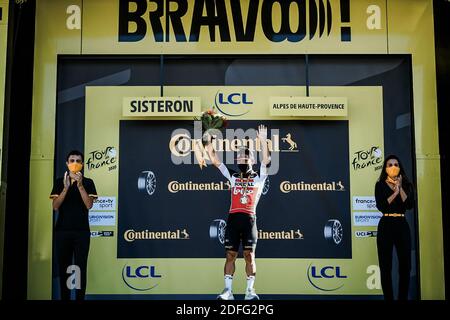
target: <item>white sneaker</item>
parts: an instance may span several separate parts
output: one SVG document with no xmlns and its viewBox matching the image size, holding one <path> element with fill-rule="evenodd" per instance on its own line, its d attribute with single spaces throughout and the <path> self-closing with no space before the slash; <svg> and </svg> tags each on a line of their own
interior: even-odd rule
<svg viewBox="0 0 450 320">
<path fill-rule="evenodd" d="M 234 297 L 232 291 L 227 288 L 225 288 L 220 295 L 217 296 L 217 300 L 234 300 Z"/>
<path fill-rule="evenodd" d="M 255 289 L 253 288 L 247 290 L 245 296 L 245 300 L 259 300 L 259 296 L 255 293 Z"/>
</svg>

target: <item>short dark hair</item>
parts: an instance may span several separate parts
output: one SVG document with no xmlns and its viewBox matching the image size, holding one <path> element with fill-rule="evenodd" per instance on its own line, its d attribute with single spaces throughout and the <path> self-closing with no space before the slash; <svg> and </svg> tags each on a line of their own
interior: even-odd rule
<svg viewBox="0 0 450 320">
<path fill-rule="evenodd" d="M 84 157 L 83 153 L 77 150 L 73 150 L 69 152 L 66 157 L 66 162 L 68 162 L 70 156 L 73 155 L 77 156 L 81 156 L 82 162 L 84 162 Z"/>
</svg>

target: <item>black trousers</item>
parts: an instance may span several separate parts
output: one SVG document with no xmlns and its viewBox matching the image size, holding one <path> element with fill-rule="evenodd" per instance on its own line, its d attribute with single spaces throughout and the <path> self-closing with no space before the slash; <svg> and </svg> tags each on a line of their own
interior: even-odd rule
<svg viewBox="0 0 450 320">
<path fill-rule="evenodd" d="M 61 297 L 62 300 L 70 300 L 70 290 L 67 284 L 67 280 L 74 272 L 67 273 L 68 266 L 74 265 L 79 267 L 80 273 L 80 289 L 76 288 L 76 300 L 84 300 L 87 281 L 87 265 L 90 242 L 90 231 L 55 231 L 55 246 L 57 257 L 60 283 Z"/>
<path fill-rule="evenodd" d="M 377 241 L 378 255 L 381 277 L 381 283 L 385 300 L 393 300 L 394 298 L 393 292 L 392 275 L 393 248 L 395 247 L 396 249 L 399 265 L 399 289 L 398 300 L 408 300 L 408 294 L 411 265 L 411 239 L 409 225 L 404 217 L 393 217 L 383 216 L 380 220 L 378 226 Z"/>
</svg>

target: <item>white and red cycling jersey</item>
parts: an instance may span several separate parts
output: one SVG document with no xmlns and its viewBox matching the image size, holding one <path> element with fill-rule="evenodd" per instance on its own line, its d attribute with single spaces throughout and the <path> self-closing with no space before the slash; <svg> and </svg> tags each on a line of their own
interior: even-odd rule
<svg viewBox="0 0 450 320">
<path fill-rule="evenodd" d="M 231 203 L 229 211 L 229 214 L 241 212 L 253 215 L 256 215 L 256 208 L 262 193 L 265 181 L 267 177 L 267 167 L 262 163 L 259 172 L 252 171 L 248 174 L 243 175 L 234 171 L 230 171 L 222 162 L 218 167 L 221 172 L 229 181 L 231 185 Z"/>
</svg>

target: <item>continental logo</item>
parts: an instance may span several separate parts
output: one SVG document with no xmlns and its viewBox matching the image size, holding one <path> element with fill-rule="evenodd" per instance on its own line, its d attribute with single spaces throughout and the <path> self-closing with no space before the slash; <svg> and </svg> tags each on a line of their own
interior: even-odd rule
<svg viewBox="0 0 450 320">
<path fill-rule="evenodd" d="M 282 140 L 283 142 L 288 144 L 289 146 L 288 150 L 286 151 L 291 151 L 298 152 L 297 147 L 298 149 L 298 146 L 296 142 L 292 139 L 292 137 L 291 133 L 288 133 Z"/>
<path fill-rule="evenodd" d="M 217 191 L 230 190 L 231 186 L 229 182 L 221 182 L 217 183 L 213 182 L 207 183 L 195 183 L 191 181 L 185 182 L 172 181 L 168 183 L 168 191 L 172 193 L 177 193 L 181 191 Z"/>
<path fill-rule="evenodd" d="M 198 139 L 193 138 L 189 135 L 185 133 L 181 133 L 179 134 L 174 134 L 171 138 L 169 144 L 169 148 L 173 156 L 180 157 L 184 157 L 188 156 L 197 149 L 199 145 L 203 149 L 199 151 L 203 154 L 206 153 Z M 216 152 L 237 152 L 244 146 L 248 147 L 250 150 L 260 152 L 261 148 L 260 142 L 258 138 L 252 139 L 220 139 L 218 138 L 213 140 L 212 144 Z M 280 135 L 276 134 L 272 134 L 272 139 L 267 139 L 268 148 L 271 153 L 276 152 L 298 152 L 298 145 L 296 141 L 294 141 L 292 134 L 288 133 L 284 137 L 280 139 Z M 281 139 L 283 148 L 280 148 L 280 141 Z"/>
<path fill-rule="evenodd" d="M 128 242 L 132 242 L 138 240 L 189 240 L 190 236 L 186 229 L 179 229 L 171 231 L 172 230 L 164 231 L 151 231 L 147 230 L 137 231 L 131 229 L 124 232 L 124 239 Z"/>
<path fill-rule="evenodd" d="M 219 138 L 213 140 L 213 147 L 216 152 L 238 152 L 243 146 L 247 146 L 250 150 L 255 151 L 261 151 L 260 143 L 259 139 L 217 139 Z M 182 157 L 189 156 L 191 152 L 195 149 L 198 144 L 198 140 L 191 137 L 187 134 L 180 133 L 172 136 L 169 144 L 169 148 L 173 155 L 178 157 Z M 279 141 L 279 135 L 273 135 L 272 140 L 268 139 L 268 148 L 270 152 L 280 152 Z"/>
<path fill-rule="evenodd" d="M 303 181 L 297 182 L 284 181 L 280 183 L 280 188 L 281 192 L 285 193 L 289 193 L 293 191 L 312 191 L 310 192 L 317 191 L 345 191 L 345 188 L 341 181 L 335 182 L 336 181 L 331 182 L 311 183 L 307 183 Z"/>
<path fill-rule="evenodd" d="M 258 233 L 258 240 L 289 240 L 304 239 L 304 237 L 302 233 L 301 233 L 299 229 L 295 230 L 279 231 L 267 231 L 259 230 Z"/>
</svg>

